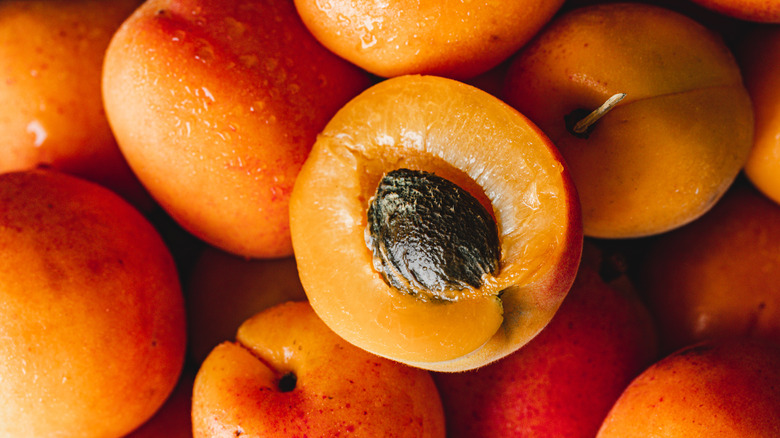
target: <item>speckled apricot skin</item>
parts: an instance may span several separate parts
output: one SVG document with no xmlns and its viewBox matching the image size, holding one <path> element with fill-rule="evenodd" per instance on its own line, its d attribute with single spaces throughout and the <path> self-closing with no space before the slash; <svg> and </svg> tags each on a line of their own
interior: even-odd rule
<svg viewBox="0 0 780 438">
<path fill-rule="evenodd" d="M 780 3 L 773 0 L 692 0 L 693 2 L 710 9 L 718 13 L 741 20 L 764 23 L 780 23 Z"/>
<path fill-rule="evenodd" d="M 329 52 L 314 40 L 300 21 L 290 0 L 260 2 L 200 0 L 153 0 L 144 3 L 117 31 L 106 53 L 103 77 L 103 93 L 107 115 L 120 147 L 138 177 L 161 206 L 188 231 L 212 245 L 237 255 L 260 258 L 292 255 L 288 221 L 288 199 L 297 174 L 317 134 L 339 107 L 369 84 L 369 75 Z"/>
<path fill-rule="evenodd" d="M 269 309 L 247 320 L 238 331 L 236 342 L 225 342 L 216 347 L 203 363 L 197 375 L 193 391 L 193 429 L 195 438 L 242 437 L 342 436 L 369 437 L 444 437 L 444 418 L 438 393 L 429 373 L 375 356 L 347 343 L 326 327 L 306 302 L 288 302 Z M 293 391 L 282 392 L 277 385 L 280 377 L 290 372 L 296 374 L 297 382 Z"/>
<path fill-rule="evenodd" d="M 651 366 L 633 381 L 620 397 L 606 418 L 597 436 L 601 438 L 619 437 L 624 438 L 718 438 L 771 437 L 780 435 L 780 394 L 777 389 L 780 385 L 780 350 L 776 345 L 736 338 L 717 342 L 711 341 L 684 348 Z"/>
<path fill-rule="evenodd" d="M 667 353 L 702 340 L 727 336 L 751 336 L 764 338 L 780 345 L 780 206 L 765 197 L 746 181 L 740 179 L 710 211 L 695 222 L 649 241 L 644 255 L 638 267 L 640 288 L 658 324 L 663 353 Z"/>
<path fill-rule="evenodd" d="M 108 189 L 50 169 L 0 174 L 0 352 L 0 437 L 122 437 L 151 417 L 174 388 L 184 360 L 186 339 L 184 303 L 173 258 L 154 228 L 138 211 Z"/>
<path fill-rule="evenodd" d="M 513 436 L 544 438 L 593 438 L 609 410 L 628 384 L 657 358 L 656 329 L 649 313 L 625 277 L 608 284 L 597 275 L 600 256 L 586 243 L 586 252 L 595 257 L 584 255 L 577 278 L 559 310 L 542 332 L 521 349 L 496 362 L 477 369 L 460 373 L 432 373 L 442 396 L 449 438 L 499 438 Z"/>
<path fill-rule="evenodd" d="M 350 1 L 336 0 L 325 2 L 314 0 L 295 0 L 296 7 L 307 27 L 318 40 L 335 53 L 372 73 L 385 77 L 393 77 L 408 74 L 428 74 L 449 77 L 463 80 L 487 71 L 508 57 L 531 39 L 553 16 L 563 4 L 563 0 L 484 0 L 467 2 L 448 0 L 404 0 L 388 2 L 383 0 Z"/>
<path fill-rule="evenodd" d="M 153 203 L 129 168 L 117 145 L 105 115 L 101 93 L 101 78 L 104 53 L 114 32 L 142 1 L 138 0 L 120 0 L 109 2 L 97 0 L 15 0 L 0 2 L 0 103 L 0 130 L 3 144 L 0 150 L 0 172 L 25 170 L 46 166 L 96 182 L 119 193 L 138 207 L 150 209 Z"/>
<path fill-rule="evenodd" d="M 755 115 L 756 130 L 754 144 L 745 167 L 745 173 L 757 188 L 780 205 L 780 29 L 776 26 L 757 27 L 746 36 L 739 46 L 738 54 L 744 77 L 745 84 L 751 96 Z"/>
<path fill-rule="evenodd" d="M 713 206 L 734 180 L 746 162 L 753 141 L 754 123 L 751 102 L 733 55 L 718 35 L 690 18 L 667 9 L 640 3 L 608 3 L 578 8 L 558 17 L 513 59 L 502 96 L 549 135 L 568 163 L 581 200 L 585 235 L 600 238 L 635 238 L 662 233 L 693 221 Z M 576 110 L 594 110 L 616 93 L 627 93 L 626 97 L 597 123 L 587 139 L 574 136 L 567 129 L 565 117 Z"/>
</svg>

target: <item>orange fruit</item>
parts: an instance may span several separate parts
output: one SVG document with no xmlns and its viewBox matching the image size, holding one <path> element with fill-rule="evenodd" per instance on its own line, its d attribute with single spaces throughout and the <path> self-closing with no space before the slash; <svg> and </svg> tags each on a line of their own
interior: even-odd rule
<svg viewBox="0 0 780 438">
<path fill-rule="evenodd" d="M 574 280 L 582 247 L 582 234 L 577 195 L 564 164 L 551 142 L 539 129 L 511 107 L 485 92 L 449 78 L 410 75 L 389 79 L 370 88 L 342 108 L 321 133 L 296 182 L 290 204 L 291 231 L 300 278 L 312 306 L 329 327 L 350 342 L 376 354 L 419 367 L 449 371 L 473 368 L 501 358 L 530 340 L 549 322 Z M 444 204 L 457 197 L 444 190 L 398 207 L 399 217 L 419 204 L 420 209 L 404 217 L 412 224 L 406 239 L 403 224 L 378 231 L 393 195 L 374 197 L 399 172 L 405 175 L 431 174 L 454 186 L 463 203 Z M 469 258 L 479 245 L 477 224 L 496 229 L 495 258 L 480 255 Z M 495 261 L 497 269 L 473 275 L 477 281 L 450 272 L 473 267 L 472 261 Z M 399 197 L 440 189 L 429 179 L 410 179 L 410 189 Z M 426 199 L 438 204 L 426 211 Z M 386 251 L 366 242 L 386 244 Z"/>
<path fill-rule="evenodd" d="M 49 169 L 0 174 L 0 358 L 0 436 L 83 437 L 122 437 L 150 418 L 172 392 L 183 365 L 186 343 L 184 304 L 174 260 L 153 226 L 127 202 L 104 187 Z"/>
<path fill-rule="evenodd" d="M 124 156 L 152 196 L 184 229 L 215 247 L 245 257 L 272 258 L 292 255 L 287 204 L 294 181 L 319 131 L 338 108 L 369 85 L 369 75 L 324 49 L 303 26 L 292 3 L 286 0 L 262 1 L 209 1 L 153 0 L 145 2 L 116 32 L 106 52 L 103 74 L 103 93 L 106 113 Z"/>
<path fill-rule="evenodd" d="M 335 53 L 368 71 L 384 77 L 389 77 L 407 74 L 427 74 L 466 79 L 487 71 L 515 52 L 548 22 L 563 4 L 563 0 L 487 0 L 466 2 L 449 0 L 403 0 L 390 2 L 383 0 L 350 1 L 338 0 L 295 0 L 296 7 L 305 25 L 322 44 Z"/>
<path fill-rule="evenodd" d="M 513 59 L 508 76 L 503 98 L 537 124 L 554 142 L 570 167 L 582 204 L 585 235 L 599 238 L 632 238 L 662 233 L 693 221 L 713 206 L 734 180 L 745 163 L 753 141 L 753 115 L 750 98 L 743 84 L 739 67 L 729 49 L 718 35 L 690 18 L 667 9 L 639 3 L 611 3 L 579 8 L 559 16 Z M 613 96 L 625 92 L 625 97 L 584 133 L 573 134 L 574 125 Z"/>
<path fill-rule="evenodd" d="M 757 188 L 780 205 L 780 29 L 775 26 L 754 28 L 740 45 L 739 53 L 746 86 L 751 95 L 755 116 L 755 141 L 745 168 L 745 173 Z"/>
</svg>

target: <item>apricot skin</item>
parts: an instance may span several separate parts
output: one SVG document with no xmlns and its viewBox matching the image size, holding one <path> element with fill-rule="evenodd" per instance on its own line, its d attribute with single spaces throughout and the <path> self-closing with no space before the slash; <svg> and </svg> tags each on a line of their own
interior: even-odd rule
<svg viewBox="0 0 780 438">
<path fill-rule="evenodd" d="M 780 205 L 780 30 L 775 26 L 769 27 L 757 28 L 748 34 L 741 43 L 738 53 L 747 88 L 752 99 L 756 123 L 755 141 L 745 168 L 745 173 L 755 186 L 771 199 Z M 776 3 L 779 9 L 780 3 Z"/>
<path fill-rule="evenodd" d="M 774 0 L 691 0 L 704 7 L 708 8 L 721 14 L 741 20 L 745 20 L 764 23 L 780 23 L 780 4 Z"/>
<path fill-rule="evenodd" d="M 26 170 L 46 166 L 96 182 L 119 193 L 138 207 L 149 209 L 153 204 L 128 166 L 117 145 L 104 112 L 100 85 L 104 53 L 114 32 L 139 4 L 141 0 L 119 0 L 108 2 L 97 0 L 18 0 L 0 2 L 0 103 L 0 128 L 3 143 L 0 149 L 0 172 Z"/>
<path fill-rule="evenodd" d="M 240 256 L 266 258 L 292 255 L 288 221 L 288 201 L 296 176 L 318 133 L 341 105 L 370 84 L 368 75 L 327 51 L 314 40 L 300 21 L 291 2 L 284 0 L 257 2 L 198 0 L 153 0 L 144 3 L 117 31 L 106 53 L 103 77 L 103 93 L 107 115 L 120 147 L 136 174 L 159 204 L 188 231 L 212 245 Z"/>
<path fill-rule="evenodd" d="M 388 79 L 366 90 L 337 113 L 319 137 L 296 182 L 290 205 L 291 229 L 300 278 L 312 307 L 331 329 L 350 342 L 383 357 L 430 370 L 463 371 L 495 361 L 524 345 L 549 322 L 574 280 L 582 249 L 582 228 L 578 198 L 565 164 L 549 139 L 530 120 L 493 96 L 467 84 L 441 77 L 412 75 Z M 500 270 L 479 288 L 455 292 L 456 299 L 438 305 L 401 292 L 388 285 L 374 267 L 373 256 L 365 241 L 368 204 L 383 174 L 399 168 L 433 172 L 457 184 L 479 200 L 497 220 L 501 250 Z"/>
<path fill-rule="evenodd" d="M 624 438 L 717 438 L 774 437 L 780 435 L 780 394 L 777 389 L 780 385 L 780 350 L 777 346 L 757 341 L 737 338 L 693 345 L 681 350 L 653 365 L 636 378 L 623 393 L 606 418 L 597 436 L 601 438 L 619 437 Z"/>
<path fill-rule="evenodd" d="M 663 351 L 667 353 L 687 345 L 707 339 L 728 336 L 747 336 L 762 337 L 780 345 L 780 206 L 765 197 L 743 179 L 733 186 L 713 209 L 695 222 L 649 241 L 646 252 L 638 267 L 641 290 L 658 324 Z"/>
<path fill-rule="evenodd" d="M 116 437 L 125 435 L 151 417 L 174 388 L 184 360 L 186 341 L 184 304 L 174 261 L 158 234 L 143 216 L 118 196 L 101 186 L 51 170 L 37 170 L 0 175 L 0 307 L 3 316 L 0 322 L 0 420 L 0 436 L 81 437 Z"/>
<path fill-rule="evenodd" d="M 296 7 L 307 27 L 317 39 L 336 54 L 379 76 L 392 77 L 408 74 L 427 74 L 462 79 L 468 79 L 488 70 L 507 58 L 532 38 L 552 17 L 563 4 L 564 0 L 484 0 L 467 2 L 446 0 L 404 0 L 389 2 L 376 0 L 323 2 L 316 0 L 295 0 Z"/>
<path fill-rule="evenodd" d="M 569 165 L 582 205 L 585 236 L 602 238 L 631 238 L 659 234 L 693 221 L 709 209 L 732 183 L 745 163 L 753 140 L 753 115 L 750 98 L 743 85 L 739 68 L 732 54 L 718 35 L 684 15 L 663 8 L 637 3 L 615 3 L 578 8 L 558 17 L 512 60 L 502 97 L 537 124 L 558 147 Z M 627 93 L 626 98 L 597 123 L 587 139 L 576 137 L 567 130 L 565 117 L 576 110 L 594 110 L 616 93 Z"/>
<path fill-rule="evenodd" d="M 215 437 L 281 437 L 316 436 L 395 437 L 444 438 L 444 419 L 438 392 L 428 372 L 377 357 L 346 342 L 325 326 L 306 302 L 288 302 L 263 311 L 245 322 L 238 331 L 236 342 L 225 342 L 216 347 L 203 363 L 197 375 L 193 391 L 193 429 L 195 438 Z M 294 389 L 282 392 L 278 385 L 280 377 L 291 372 L 298 378 Z"/>
</svg>

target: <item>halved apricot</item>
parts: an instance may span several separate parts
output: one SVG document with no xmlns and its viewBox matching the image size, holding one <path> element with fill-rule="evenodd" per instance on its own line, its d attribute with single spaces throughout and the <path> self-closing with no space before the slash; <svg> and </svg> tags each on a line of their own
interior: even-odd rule
<svg viewBox="0 0 780 438">
<path fill-rule="evenodd" d="M 314 310 L 333 330 L 348 341 L 378 355 L 426 369 L 448 371 L 470 369 L 501 358 L 528 342 L 550 321 L 574 280 L 583 246 L 579 202 L 566 166 L 550 140 L 528 119 L 490 94 L 452 79 L 417 75 L 393 78 L 376 84 L 343 107 L 322 131 L 297 179 L 291 198 L 290 217 L 294 251 L 302 283 Z M 404 226 L 390 224 L 388 233 L 377 233 L 370 227 L 368 210 L 372 204 L 390 204 L 393 199 L 374 199 L 379 183 L 410 184 L 405 190 L 422 193 L 393 211 L 406 213 Z M 453 258 L 467 264 L 491 258 L 473 253 L 481 244 L 462 236 L 488 230 L 495 225 L 498 267 L 481 271 L 478 280 L 461 282 L 452 269 Z M 386 281 L 388 268 L 397 270 L 413 287 L 400 289 Z M 388 250 L 398 257 L 375 256 L 369 244 L 378 237 L 384 239 Z M 487 210 L 489 226 L 477 225 L 475 202 Z M 438 289 L 422 278 L 441 268 L 438 277 L 445 285 Z M 383 212 L 378 217 L 393 223 L 398 217 Z M 470 198 L 447 206 L 449 196 Z M 427 181 L 429 173 L 449 183 Z M 435 241 L 421 245 L 414 239 Z M 457 222 L 453 225 L 440 217 Z"/>
</svg>

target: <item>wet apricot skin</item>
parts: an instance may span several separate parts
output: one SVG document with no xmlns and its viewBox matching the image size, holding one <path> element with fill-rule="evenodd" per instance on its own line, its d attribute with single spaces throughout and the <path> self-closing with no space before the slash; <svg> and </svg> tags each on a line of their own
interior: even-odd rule
<svg viewBox="0 0 780 438">
<path fill-rule="evenodd" d="M 283 0 L 256 2 L 197 0 L 153 0 L 144 3 L 117 31 L 107 51 L 103 74 L 103 93 L 108 119 L 126 159 L 152 195 L 173 218 L 195 236 L 220 249 L 245 257 L 270 258 L 292 255 L 288 222 L 288 201 L 296 175 L 318 133 L 341 105 L 369 85 L 369 76 L 326 50 L 314 40 L 300 21 L 291 2 Z"/>
<path fill-rule="evenodd" d="M 263 311 L 244 322 L 237 332 L 235 342 L 224 342 L 213 349 L 198 371 L 193 390 L 193 434 L 195 438 L 250 436 L 276 437 L 307 436 L 333 437 L 342 434 L 364 437 L 386 436 L 391 437 L 444 438 L 444 419 L 438 393 L 429 373 L 375 356 L 346 342 L 330 330 L 316 315 L 307 302 L 288 302 Z"/>
</svg>

